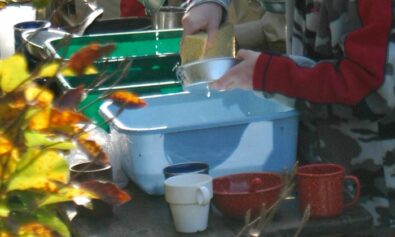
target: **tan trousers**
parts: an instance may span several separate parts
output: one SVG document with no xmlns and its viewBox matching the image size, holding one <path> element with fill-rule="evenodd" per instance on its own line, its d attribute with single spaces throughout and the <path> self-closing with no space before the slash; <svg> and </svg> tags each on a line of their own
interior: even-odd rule
<svg viewBox="0 0 395 237">
<path fill-rule="evenodd" d="M 228 20 L 235 25 L 235 31 L 236 41 L 239 48 L 248 49 L 259 51 L 273 51 L 279 53 L 285 53 L 285 29 L 286 23 L 285 18 L 285 14 L 277 14 L 265 11 L 258 0 L 233 0 L 229 8 L 228 15 Z"/>
</svg>

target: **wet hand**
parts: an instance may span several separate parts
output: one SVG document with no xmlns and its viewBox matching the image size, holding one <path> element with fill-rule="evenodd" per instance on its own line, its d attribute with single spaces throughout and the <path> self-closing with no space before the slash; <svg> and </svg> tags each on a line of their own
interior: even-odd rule
<svg viewBox="0 0 395 237">
<path fill-rule="evenodd" d="M 206 3 L 194 7 L 189 10 L 184 16 L 182 20 L 182 24 L 184 29 L 183 36 L 192 34 L 203 30 L 207 32 L 208 36 L 207 43 L 207 47 L 210 47 L 213 43 L 215 39 L 215 36 L 217 32 L 222 19 L 223 9 L 221 6 L 215 3 Z"/>
<path fill-rule="evenodd" d="M 260 54 L 261 53 L 249 50 L 239 50 L 236 57 L 242 60 L 240 63 L 233 67 L 222 77 L 214 82 L 210 84 L 210 88 L 219 90 L 240 88 L 243 89 L 253 89 L 253 75 L 256 62 Z"/>
</svg>

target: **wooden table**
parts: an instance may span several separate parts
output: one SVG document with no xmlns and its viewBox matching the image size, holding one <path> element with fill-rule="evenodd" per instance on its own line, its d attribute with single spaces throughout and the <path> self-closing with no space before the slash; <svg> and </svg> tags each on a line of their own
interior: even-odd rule
<svg viewBox="0 0 395 237">
<path fill-rule="evenodd" d="M 132 196 L 132 201 L 118 207 L 114 207 L 114 214 L 103 217 L 87 217 L 76 215 L 72 207 L 67 211 L 72 231 L 74 235 L 84 237 L 92 236 L 137 237 L 181 237 L 185 236 L 192 237 L 226 237 L 236 236 L 243 226 L 243 221 L 230 219 L 222 216 L 215 208 L 211 208 L 209 219 L 209 225 L 208 229 L 200 233 L 188 234 L 182 234 L 175 231 L 169 210 L 163 196 L 155 196 L 146 194 L 131 182 L 126 189 Z M 369 213 L 360 206 L 357 205 L 346 210 L 342 216 L 336 218 L 318 219 L 310 219 L 303 229 L 301 236 L 314 236 L 343 233 L 352 233 L 371 228 L 372 224 L 372 218 Z M 284 201 L 280 206 L 277 213 L 272 222 L 264 230 L 264 236 L 293 236 L 300 223 L 302 216 L 297 206 L 297 201 L 294 197 Z"/>
</svg>

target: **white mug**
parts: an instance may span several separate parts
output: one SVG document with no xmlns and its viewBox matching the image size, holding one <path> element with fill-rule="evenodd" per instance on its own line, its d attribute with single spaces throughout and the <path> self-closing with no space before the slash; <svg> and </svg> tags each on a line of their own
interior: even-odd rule
<svg viewBox="0 0 395 237">
<path fill-rule="evenodd" d="M 165 199 L 169 204 L 176 230 L 183 233 L 191 233 L 207 229 L 209 212 L 210 202 L 213 196 L 212 178 L 210 175 L 197 173 L 190 173 L 188 174 L 183 174 L 171 177 L 165 180 L 164 184 L 165 194 Z"/>
</svg>

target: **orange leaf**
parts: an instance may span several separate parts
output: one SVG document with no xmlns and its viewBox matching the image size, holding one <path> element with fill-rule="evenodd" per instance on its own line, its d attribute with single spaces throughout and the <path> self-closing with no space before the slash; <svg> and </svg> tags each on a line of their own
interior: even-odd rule
<svg viewBox="0 0 395 237">
<path fill-rule="evenodd" d="M 90 120 L 80 113 L 69 110 L 64 110 L 60 111 L 56 109 L 53 109 L 51 115 L 50 121 L 52 126 L 56 127 L 57 126 L 70 126 L 68 125 L 84 122 L 86 122 L 90 121 Z"/>
<path fill-rule="evenodd" d="M 10 152 L 12 150 L 13 146 L 12 144 L 7 138 L 2 135 L 0 135 L 0 155 L 3 155 Z"/>
<path fill-rule="evenodd" d="M 112 205 L 123 204 L 131 200 L 131 199 L 130 195 L 126 192 L 120 189 L 119 187 L 112 183 L 108 182 L 102 182 L 95 180 L 91 180 L 80 183 L 80 187 L 82 188 L 93 193 L 97 196 L 102 200 Z"/>
<path fill-rule="evenodd" d="M 34 236 L 49 237 L 56 236 L 53 234 L 55 234 L 51 229 L 39 223 L 30 223 L 22 225 L 19 227 L 18 234 L 20 236 Z"/>
<path fill-rule="evenodd" d="M 116 91 L 109 95 L 108 98 L 112 100 L 117 104 L 119 104 L 126 107 L 143 107 L 147 105 L 145 101 L 141 99 L 135 94 L 131 92 L 127 91 Z"/>
<path fill-rule="evenodd" d="M 115 46 L 111 44 L 112 45 L 106 45 L 102 46 L 98 44 L 94 43 L 93 43 L 81 49 L 77 52 L 71 56 L 68 66 L 77 74 L 83 74 L 83 73 L 87 67 L 91 65 L 94 61 L 100 58 L 104 55 L 111 53 L 115 48 Z"/>
<path fill-rule="evenodd" d="M 83 126 L 81 126 L 78 124 L 71 124 L 68 126 L 64 126 L 52 127 L 53 131 L 60 135 L 63 135 L 67 137 L 74 137 L 76 136 L 80 138 L 85 137 L 83 138 L 89 137 L 89 134 L 84 131 Z"/>
<path fill-rule="evenodd" d="M 85 153 L 91 158 L 105 164 L 109 163 L 109 160 L 106 153 L 104 152 L 102 148 L 99 144 L 92 140 L 84 139 L 80 138 L 79 137 L 78 142 Z"/>
<path fill-rule="evenodd" d="M 53 93 L 49 90 L 45 88 L 35 87 L 36 86 L 32 86 L 25 89 L 25 96 L 26 100 L 30 103 L 34 103 L 38 105 L 40 107 L 45 107 L 51 104 L 52 104 L 53 99 L 54 97 Z"/>
</svg>

